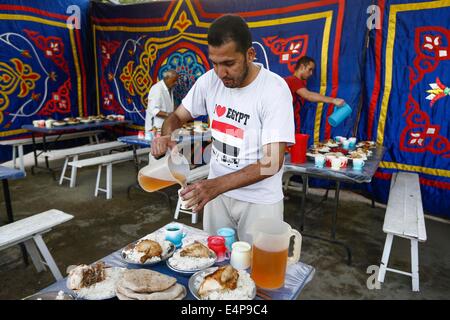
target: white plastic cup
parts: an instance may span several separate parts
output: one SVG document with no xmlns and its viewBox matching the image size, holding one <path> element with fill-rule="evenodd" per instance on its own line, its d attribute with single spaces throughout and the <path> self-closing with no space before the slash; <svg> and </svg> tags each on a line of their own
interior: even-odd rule
<svg viewBox="0 0 450 320">
<path fill-rule="evenodd" d="M 325 166 L 325 162 L 326 160 L 324 155 L 316 155 L 315 158 L 315 167 L 319 168 L 323 168 Z"/>
<path fill-rule="evenodd" d="M 360 159 L 353 159 L 353 169 L 359 171 L 363 169 L 365 163 L 364 160 Z"/>
<path fill-rule="evenodd" d="M 232 245 L 232 249 L 231 253 L 230 264 L 236 269 L 240 270 L 244 270 L 250 268 L 251 264 L 251 249 L 252 249 L 249 243 L 242 241 L 237 241 L 239 242 L 234 242 Z"/>
<path fill-rule="evenodd" d="M 340 170 L 341 166 L 341 159 L 336 157 L 331 159 L 331 169 L 334 170 Z"/>
<path fill-rule="evenodd" d="M 180 201 L 180 209 L 186 210 L 190 210 L 190 209 L 187 204 L 188 204 L 189 201 L 187 200 L 183 200 L 181 197 L 180 193 L 182 192 L 183 188 L 181 188 L 178 190 L 178 194 Z"/>
</svg>

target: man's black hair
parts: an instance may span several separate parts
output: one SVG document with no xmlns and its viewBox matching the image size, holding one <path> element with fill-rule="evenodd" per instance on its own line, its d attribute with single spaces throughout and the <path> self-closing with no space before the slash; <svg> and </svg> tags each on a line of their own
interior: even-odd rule
<svg viewBox="0 0 450 320">
<path fill-rule="evenodd" d="M 300 67 L 300 65 L 304 65 L 306 67 L 311 62 L 315 64 L 316 64 L 314 59 L 310 57 L 306 56 L 302 56 L 297 62 L 294 70 L 297 71 Z"/>
<path fill-rule="evenodd" d="M 241 17 L 234 15 L 225 15 L 215 19 L 209 28 L 207 38 L 208 44 L 214 47 L 218 47 L 233 40 L 236 44 L 236 50 L 241 53 L 246 54 L 248 49 L 252 46 L 252 37 L 249 28 L 247 24 Z"/>
</svg>

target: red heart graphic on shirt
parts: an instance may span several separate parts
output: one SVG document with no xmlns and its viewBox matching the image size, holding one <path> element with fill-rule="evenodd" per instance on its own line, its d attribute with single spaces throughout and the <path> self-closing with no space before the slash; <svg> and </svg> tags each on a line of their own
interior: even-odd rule
<svg viewBox="0 0 450 320">
<path fill-rule="evenodd" d="M 215 110 L 217 115 L 220 117 L 224 114 L 225 114 L 226 110 L 226 107 L 218 105 L 216 106 L 216 110 Z"/>
</svg>

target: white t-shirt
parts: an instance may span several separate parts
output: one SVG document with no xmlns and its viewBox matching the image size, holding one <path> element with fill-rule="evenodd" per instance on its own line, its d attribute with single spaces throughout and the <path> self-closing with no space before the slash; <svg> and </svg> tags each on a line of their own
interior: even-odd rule
<svg viewBox="0 0 450 320">
<path fill-rule="evenodd" d="M 148 96 L 148 106 L 146 110 L 145 127 L 146 132 L 152 129 L 153 125 L 154 127 L 161 128 L 163 123 L 165 119 L 161 117 L 156 116 L 160 111 L 167 112 L 173 112 L 174 108 L 173 97 L 173 91 L 168 89 L 163 79 L 151 87 Z"/>
<path fill-rule="evenodd" d="M 295 143 L 294 121 L 292 103 L 292 96 L 286 82 L 279 76 L 261 66 L 260 70 L 256 78 L 250 84 L 243 88 L 227 88 L 217 76 L 213 69 L 207 72 L 199 78 L 183 100 L 182 104 L 191 114 L 193 118 L 208 114 L 210 121 L 213 140 L 211 154 L 209 179 L 228 174 L 234 172 L 254 163 L 263 157 L 262 146 L 270 143 L 279 142 Z M 224 194 L 238 200 L 261 204 L 273 204 L 283 199 L 282 184 L 282 169 L 275 174 L 254 184 L 227 192 Z"/>
</svg>

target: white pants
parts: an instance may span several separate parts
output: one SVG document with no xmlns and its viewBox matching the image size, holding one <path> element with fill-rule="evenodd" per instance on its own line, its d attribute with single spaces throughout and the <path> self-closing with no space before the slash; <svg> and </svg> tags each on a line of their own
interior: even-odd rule
<svg viewBox="0 0 450 320">
<path fill-rule="evenodd" d="M 283 215 L 284 205 L 282 200 L 274 204 L 256 204 L 242 201 L 231 198 L 224 195 L 220 195 L 205 205 L 203 219 L 203 229 L 211 235 L 217 235 L 217 230 L 223 227 L 229 227 L 237 230 L 237 238 L 242 241 L 245 241 L 251 244 L 252 240 L 251 230 L 253 222 L 261 218 L 273 218 L 283 220 Z"/>
</svg>

